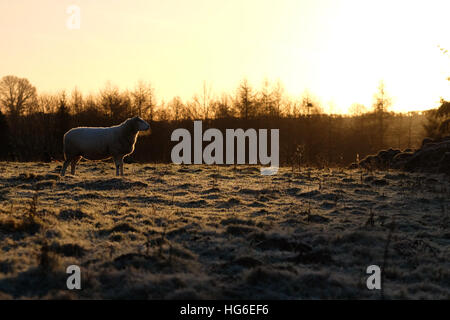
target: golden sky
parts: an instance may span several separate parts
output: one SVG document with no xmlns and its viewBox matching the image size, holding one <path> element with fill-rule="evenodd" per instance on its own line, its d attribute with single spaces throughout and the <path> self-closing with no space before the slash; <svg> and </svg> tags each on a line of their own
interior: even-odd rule
<svg viewBox="0 0 450 320">
<path fill-rule="evenodd" d="M 205 80 L 215 94 L 233 92 L 244 76 L 258 89 L 265 78 L 273 82 L 280 80 L 284 85 L 288 94 L 298 98 L 306 89 L 319 98 L 327 112 L 329 104 L 334 106 L 332 112 L 345 112 L 352 103 L 362 103 L 370 107 L 373 95 L 380 80 L 384 80 L 386 89 L 393 98 L 395 111 L 422 110 L 437 106 L 441 96 L 450 99 L 450 57 L 441 53 L 437 45 L 450 49 L 450 0 L 403 1 L 393 0 L 112 0 L 0 0 L 0 76 L 11 74 L 28 78 L 40 92 L 56 92 L 62 89 L 70 91 L 76 86 L 85 93 L 95 93 L 109 81 L 123 89 L 132 88 L 140 80 L 152 82 L 159 100 L 167 100 L 177 95 L 187 100 L 200 91 Z M 72 3 L 81 9 L 80 30 L 69 30 L 65 24 L 70 15 L 65 11 Z"/>
</svg>

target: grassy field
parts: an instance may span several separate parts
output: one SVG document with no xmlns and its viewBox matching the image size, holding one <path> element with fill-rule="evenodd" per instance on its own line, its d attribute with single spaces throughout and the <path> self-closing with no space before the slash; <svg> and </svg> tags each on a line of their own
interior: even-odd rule
<svg viewBox="0 0 450 320">
<path fill-rule="evenodd" d="M 0 298 L 58 298 L 89 299 L 93 298 L 166 299 L 228 299 L 381 299 L 425 298 L 430 299 L 450 299 L 450 182 L 447 176 L 439 175 L 330 169 L 324 170 L 303 169 L 299 173 L 283 167 L 276 176 L 262 176 L 257 167 L 234 167 L 125 164 L 125 177 L 115 177 L 112 163 L 81 162 L 76 176 L 59 177 L 60 163 L 4 163 L 0 164 Z M 368 290 L 366 286 L 366 267 L 374 264 L 383 267 L 383 290 Z M 82 272 L 82 290 L 66 290 L 66 267 L 72 264 L 80 265 Z"/>
</svg>

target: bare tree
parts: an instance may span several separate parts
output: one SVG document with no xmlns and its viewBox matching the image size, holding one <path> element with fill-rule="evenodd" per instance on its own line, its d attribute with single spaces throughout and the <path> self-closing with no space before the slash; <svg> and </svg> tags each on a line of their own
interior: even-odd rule
<svg viewBox="0 0 450 320">
<path fill-rule="evenodd" d="M 184 119 L 186 119 L 185 108 L 185 106 L 182 101 L 180 97 L 176 96 L 168 103 L 167 108 L 169 109 L 170 113 L 172 119 L 176 121 Z"/>
<path fill-rule="evenodd" d="M 171 116 L 169 106 L 167 105 L 166 104 L 164 100 L 162 100 L 159 105 L 158 109 L 156 111 L 155 109 L 154 116 L 155 120 L 160 121 L 167 121 L 171 120 Z"/>
<path fill-rule="evenodd" d="M 378 88 L 378 91 L 375 93 L 374 98 L 373 108 L 374 112 L 379 113 L 384 113 L 389 111 L 387 110 L 391 107 L 392 103 L 392 99 L 387 95 L 385 88 L 385 85 L 383 81 L 380 81 Z"/>
<path fill-rule="evenodd" d="M 291 99 L 286 99 L 286 100 L 283 106 L 283 111 L 282 111 L 287 118 L 297 118 L 301 115 L 299 103 L 297 100 Z"/>
<path fill-rule="evenodd" d="M 261 107 L 261 114 L 264 116 L 269 117 L 272 115 L 274 106 L 273 108 L 273 99 L 270 90 L 270 84 L 267 78 L 263 82 L 262 88 L 259 94 L 260 96 L 259 103 Z"/>
<path fill-rule="evenodd" d="M 322 108 L 320 107 L 319 103 L 315 97 L 308 91 L 306 90 L 303 94 L 301 98 L 301 112 L 306 115 L 310 116 L 314 114 L 319 114 L 323 112 Z"/>
<path fill-rule="evenodd" d="M 58 109 L 56 113 L 57 122 L 58 134 L 59 136 L 63 135 L 66 130 L 67 130 L 69 126 L 70 116 L 70 112 L 68 100 L 65 91 L 63 91 L 59 93 L 57 97 L 58 101 Z"/>
<path fill-rule="evenodd" d="M 54 113 L 57 111 L 58 105 L 58 99 L 54 96 L 56 95 L 49 94 L 43 93 L 45 94 L 39 94 L 38 98 L 38 102 L 37 104 L 38 106 L 37 111 L 43 113 Z"/>
<path fill-rule="evenodd" d="M 377 148 L 383 148 L 385 140 L 384 137 L 386 130 L 386 122 L 384 121 L 388 111 L 392 104 L 392 100 L 387 94 L 385 88 L 384 82 L 380 81 L 377 91 L 374 96 L 373 111 L 376 119 L 377 127 L 378 144 Z"/>
<path fill-rule="evenodd" d="M 235 103 L 235 106 L 240 117 L 244 119 L 248 119 L 256 115 L 256 108 L 254 98 L 253 90 L 247 80 L 248 79 L 244 79 L 239 86 Z"/>
<path fill-rule="evenodd" d="M 115 121 L 122 120 L 130 116 L 131 116 L 131 103 L 129 95 L 127 92 L 121 93 L 117 87 L 113 86 L 108 82 L 106 86 L 100 93 L 100 104 L 108 117 Z"/>
<path fill-rule="evenodd" d="M 355 103 L 350 106 L 349 111 L 350 114 L 356 116 L 360 116 L 367 112 L 367 108 L 362 104 L 358 103 Z"/>
<path fill-rule="evenodd" d="M 220 99 L 213 102 L 212 107 L 212 109 L 214 113 L 214 118 L 217 119 L 229 118 L 234 117 L 234 114 L 232 109 L 232 105 L 230 101 L 231 100 L 229 96 L 227 94 L 223 93 Z"/>
<path fill-rule="evenodd" d="M 133 107 L 135 111 L 138 115 L 142 117 L 147 118 L 152 121 L 155 115 L 155 111 L 156 105 L 154 90 L 151 83 L 146 83 L 142 81 L 139 81 L 134 89 L 131 93 L 132 98 L 133 102 Z"/>
<path fill-rule="evenodd" d="M 273 106 L 272 115 L 278 117 L 280 117 L 282 114 L 284 99 L 284 92 L 285 90 L 283 85 L 281 81 L 279 80 L 278 80 L 275 85 L 272 91 L 273 102 Z"/>
<path fill-rule="evenodd" d="M 427 122 L 424 127 L 428 136 L 432 138 L 440 138 L 450 133 L 450 101 L 447 101 L 441 98 L 441 105 L 439 108 L 428 111 Z"/>
<path fill-rule="evenodd" d="M 201 94 L 195 94 L 192 99 L 191 103 L 188 103 L 191 113 L 197 118 L 202 118 L 205 120 L 210 118 L 211 114 L 211 107 L 213 103 L 211 96 L 212 89 L 210 85 L 207 85 L 207 81 L 203 81 L 202 91 Z"/>
<path fill-rule="evenodd" d="M 15 117 L 35 111 L 37 104 L 37 97 L 36 88 L 25 78 L 21 78 L 11 75 L 3 77 L 0 81 L 0 103 L 1 107 L 5 108 L 10 115 Z"/>
<path fill-rule="evenodd" d="M 81 92 L 77 89 L 79 88 L 75 88 L 72 92 L 71 96 L 70 107 L 70 108 L 74 114 L 78 114 L 82 112 L 84 107 L 83 97 Z"/>
</svg>

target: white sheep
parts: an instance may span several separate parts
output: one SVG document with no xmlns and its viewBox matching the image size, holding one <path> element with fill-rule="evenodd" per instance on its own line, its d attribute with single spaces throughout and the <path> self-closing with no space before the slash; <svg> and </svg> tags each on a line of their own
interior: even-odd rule
<svg viewBox="0 0 450 320">
<path fill-rule="evenodd" d="M 150 130 L 150 125 L 138 116 L 126 120 L 119 125 L 108 127 L 80 127 L 74 128 L 65 133 L 63 140 L 64 146 L 64 154 L 65 160 L 61 172 L 61 176 L 64 176 L 69 163 L 71 164 L 71 174 L 74 175 L 76 165 L 82 157 L 89 160 L 101 160 L 113 158 L 116 169 L 116 175 L 123 175 L 123 158 L 133 152 L 139 131 Z"/>
</svg>

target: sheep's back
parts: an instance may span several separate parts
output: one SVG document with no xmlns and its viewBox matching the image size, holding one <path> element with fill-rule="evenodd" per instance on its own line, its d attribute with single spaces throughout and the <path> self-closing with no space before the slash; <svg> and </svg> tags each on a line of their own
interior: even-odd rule
<svg viewBox="0 0 450 320">
<path fill-rule="evenodd" d="M 80 155 L 86 158 L 95 160 L 96 159 L 102 159 L 110 156 L 110 146 L 114 138 L 114 128 L 77 127 L 70 130 L 64 135 L 64 153 L 71 155 Z"/>
</svg>

